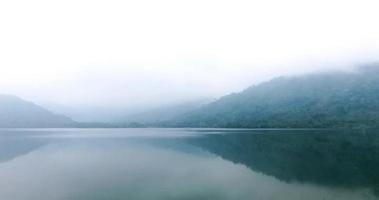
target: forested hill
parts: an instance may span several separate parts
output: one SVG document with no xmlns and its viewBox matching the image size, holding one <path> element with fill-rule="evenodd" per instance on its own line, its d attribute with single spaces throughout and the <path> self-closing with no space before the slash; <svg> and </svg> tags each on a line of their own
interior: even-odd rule
<svg viewBox="0 0 379 200">
<path fill-rule="evenodd" d="M 33 103 L 29 102 L 17 97 L 8 95 L 0 95 L 0 128 L 44 128 L 67 127 L 74 127 L 77 123 L 69 118 L 62 115 L 55 114 Z"/>
<path fill-rule="evenodd" d="M 187 127 L 264 128 L 322 128 L 345 127 L 379 127 L 379 65 L 372 65 L 359 68 L 356 72 L 348 73 L 329 73 L 291 77 L 277 78 L 265 83 L 253 86 L 239 93 L 226 96 L 195 111 L 186 114 L 164 125 L 168 126 Z"/>
</svg>

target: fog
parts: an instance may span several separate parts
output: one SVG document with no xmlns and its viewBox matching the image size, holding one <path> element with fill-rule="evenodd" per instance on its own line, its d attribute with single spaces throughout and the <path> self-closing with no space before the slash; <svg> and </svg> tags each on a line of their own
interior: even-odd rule
<svg viewBox="0 0 379 200">
<path fill-rule="evenodd" d="M 38 103 L 61 112 L 67 110 L 113 110 L 133 110 L 207 98 L 216 98 L 229 93 L 240 91 L 249 86 L 278 76 L 298 74 L 330 70 L 348 70 L 361 63 L 374 62 L 379 54 L 379 28 L 376 23 L 379 15 L 376 9 L 379 5 L 377 1 L 362 0 L 358 1 L 326 0 L 302 1 L 298 0 L 280 1 L 271 0 L 265 1 L 218 1 L 214 0 L 192 1 L 155 1 L 151 0 L 133 1 L 97 1 L 81 0 L 57 2 L 39 0 L 31 1 L 16 0 L 0 2 L 0 93 L 12 94 Z"/>
</svg>

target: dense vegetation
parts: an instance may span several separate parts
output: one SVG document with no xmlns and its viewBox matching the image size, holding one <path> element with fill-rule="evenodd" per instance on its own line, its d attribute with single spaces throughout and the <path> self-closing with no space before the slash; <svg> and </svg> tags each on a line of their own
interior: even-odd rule
<svg viewBox="0 0 379 200">
<path fill-rule="evenodd" d="M 272 127 L 277 128 L 314 128 L 357 127 L 379 127 L 379 65 L 364 66 L 355 72 L 347 73 L 330 73 L 293 77 L 277 78 L 268 82 L 253 86 L 239 93 L 226 96 L 195 111 L 186 114 L 176 119 L 161 125 L 168 126 L 187 127 L 263 128 L 268 128 Z"/>
</svg>

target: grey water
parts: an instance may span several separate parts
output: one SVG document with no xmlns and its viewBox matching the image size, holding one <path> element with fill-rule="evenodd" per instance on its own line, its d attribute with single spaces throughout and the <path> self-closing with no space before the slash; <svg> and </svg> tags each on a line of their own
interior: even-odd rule
<svg viewBox="0 0 379 200">
<path fill-rule="evenodd" d="M 379 199 L 379 131 L 297 130 L 280 130 L 208 129 L 0 129 L 0 200 L 161 200 L 179 199 L 188 200 L 280 200 L 364 200 Z"/>
</svg>

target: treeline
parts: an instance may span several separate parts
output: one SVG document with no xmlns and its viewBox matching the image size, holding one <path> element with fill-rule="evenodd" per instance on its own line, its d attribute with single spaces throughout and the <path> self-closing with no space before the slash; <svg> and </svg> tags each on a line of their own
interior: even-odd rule
<svg viewBox="0 0 379 200">
<path fill-rule="evenodd" d="M 173 127 L 212 127 L 235 128 L 334 128 L 357 127 L 361 128 L 374 127 L 379 127 L 379 65 L 363 66 L 354 72 L 338 73 L 329 73 L 292 77 L 287 77 L 277 78 L 265 83 L 250 87 L 240 93 L 232 94 L 221 98 L 196 110 L 183 115 L 173 120 L 159 124 L 160 126 Z"/>
</svg>

